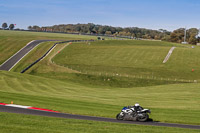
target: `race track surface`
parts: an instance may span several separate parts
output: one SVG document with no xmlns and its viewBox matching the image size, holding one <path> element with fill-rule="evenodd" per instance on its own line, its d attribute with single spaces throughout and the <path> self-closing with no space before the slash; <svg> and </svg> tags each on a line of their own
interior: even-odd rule
<svg viewBox="0 0 200 133">
<path fill-rule="evenodd" d="M 72 119 L 89 120 L 95 121 L 110 122 L 116 123 L 133 124 L 139 125 L 156 126 L 172 127 L 181 128 L 196 129 L 200 129 L 200 125 L 193 125 L 175 124 L 169 123 L 151 122 L 144 122 L 126 121 L 121 121 L 114 119 L 110 118 L 96 117 L 89 116 L 75 115 L 63 113 L 50 112 L 44 111 L 40 111 L 36 110 L 28 109 L 19 108 L 6 106 L 0 105 L 0 112 L 16 113 L 21 114 L 37 115 L 42 116 L 54 117 L 63 118 Z"/>
<path fill-rule="evenodd" d="M 8 71 L 14 67 L 15 65 L 16 64 L 28 53 L 35 47 L 39 44 L 43 42 L 52 41 L 58 41 L 56 40 L 36 40 L 32 41 L 26 45 L 26 46 L 19 51 L 6 61 L 0 66 L 0 70 L 3 70 Z"/>
</svg>

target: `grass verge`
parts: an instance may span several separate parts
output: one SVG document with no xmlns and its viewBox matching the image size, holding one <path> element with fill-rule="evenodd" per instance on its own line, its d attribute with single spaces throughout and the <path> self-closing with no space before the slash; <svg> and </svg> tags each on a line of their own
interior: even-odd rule
<svg viewBox="0 0 200 133">
<path fill-rule="evenodd" d="M 187 129 L 175 128 L 165 127 L 145 126 L 139 125 L 121 124 L 104 122 L 100 122 L 81 120 L 63 119 L 59 118 L 55 118 L 36 116 L 17 114 L 1 113 L 0 111 L 0 129 L 1 127 L 0 133 L 36 133 L 34 132 L 41 133 L 47 132 L 50 133 L 64 133 L 68 132 L 79 133 L 86 133 L 84 132 L 91 133 L 124 133 L 128 132 L 147 133 L 151 132 L 158 133 L 162 132 L 163 133 L 189 133 L 187 132 L 193 133 L 197 133 L 200 131 L 198 130 Z"/>
</svg>

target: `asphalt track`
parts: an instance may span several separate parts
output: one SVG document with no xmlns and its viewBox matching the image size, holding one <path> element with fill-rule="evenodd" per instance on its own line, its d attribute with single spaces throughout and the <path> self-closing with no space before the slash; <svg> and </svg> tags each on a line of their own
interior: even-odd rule
<svg viewBox="0 0 200 133">
<path fill-rule="evenodd" d="M 180 128 L 195 129 L 199 129 L 200 131 L 200 125 L 193 125 L 175 124 L 169 123 L 151 122 L 145 122 L 127 121 L 121 121 L 114 119 L 110 118 L 96 117 L 91 116 L 75 115 L 63 113 L 49 112 L 45 111 L 41 111 L 29 109 L 18 108 L 14 107 L 0 105 L 0 112 L 14 113 L 21 114 L 35 115 L 42 116 L 54 117 L 61 118 L 73 119 L 88 120 L 94 121 L 109 122 L 116 123 L 133 124 L 138 125 L 155 126 L 171 127 Z"/>
<path fill-rule="evenodd" d="M 43 42 L 52 41 L 59 41 L 57 40 L 35 40 L 33 41 L 32 41 L 29 43 L 19 51 L 11 57 L 0 66 L 0 70 L 3 70 L 8 71 L 12 69 L 15 65 L 16 64 L 27 54 L 34 48 L 38 45 Z"/>
</svg>

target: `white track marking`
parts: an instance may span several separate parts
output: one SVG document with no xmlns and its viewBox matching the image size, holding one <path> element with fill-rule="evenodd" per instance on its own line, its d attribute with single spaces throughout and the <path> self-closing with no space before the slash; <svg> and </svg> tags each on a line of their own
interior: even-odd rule
<svg viewBox="0 0 200 133">
<path fill-rule="evenodd" d="M 18 62 L 19 62 L 28 54 L 32 51 L 35 47 L 42 43 L 44 43 L 42 42 L 40 43 L 39 43 L 35 46 L 34 47 L 34 48 L 33 48 L 28 52 L 21 58 L 7 71 L 9 71 L 15 66 L 16 66 Z M 31 42 L 26 45 L 26 46 L 30 44 Z M 20 51 L 21 51 L 21 50 L 20 49 Z"/>
<path fill-rule="evenodd" d="M 166 63 L 170 57 L 173 52 L 173 50 L 177 47 L 172 47 L 169 51 L 163 62 L 164 63 Z"/>
<path fill-rule="evenodd" d="M 4 106 L 16 107 L 19 108 L 25 108 L 26 109 L 31 107 L 32 106 L 28 106 L 18 105 L 12 104 L 8 104 Z"/>
<path fill-rule="evenodd" d="M 29 109 L 35 110 L 42 111 L 54 112 L 58 113 L 60 112 L 52 110 L 40 108 L 30 106 L 26 106 L 13 104 L 0 103 L 1 106 L 6 106 L 18 108 Z"/>
<path fill-rule="evenodd" d="M 47 54 L 44 58 L 41 59 L 41 61 L 50 54 L 53 50 L 53 48 L 54 50 L 57 45 L 58 44 L 56 44 Z"/>
<path fill-rule="evenodd" d="M 26 46 L 35 41 L 36 40 L 33 40 L 26 45 Z"/>
<path fill-rule="evenodd" d="M 50 57 L 49 61 L 52 63 L 53 63 L 52 60 L 52 58 L 56 56 L 58 53 L 56 53 Z M 61 51 L 70 44 L 68 42 L 65 46 L 58 50 Z M 49 54 L 51 54 L 49 53 L 53 51 L 52 50 L 58 45 L 56 45 L 46 56 Z"/>
<path fill-rule="evenodd" d="M 13 55 L 3 63 L 0 65 L 1 66 L 5 64 L 7 62 L 13 57 L 26 47 L 26 46 L 35 41 L 36 40 L 33 40 L 30 42 L 25 46 L 16 53 Z"/>
</svg>

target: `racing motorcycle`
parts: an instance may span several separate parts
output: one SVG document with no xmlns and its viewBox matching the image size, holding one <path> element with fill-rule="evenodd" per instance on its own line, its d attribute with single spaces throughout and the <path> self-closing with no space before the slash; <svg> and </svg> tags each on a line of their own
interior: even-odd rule
<svg viewBox="0 0 200 133">
<path fill-rule="evenodd" d="M 117 113 L 116 119 L 118 120 L 122 120 L 137 121 L 144 122 L 148 120 L 149 118 L 148 112 L 149 113 L 150 113 L 152 112 L 148 109 L 143 109 L 143 108 L 140 110 L 134 110 L 136 109 L 132 106 L 127 106 L 129 107 L 124 107 L 118 115 Z"/>
</svg>

